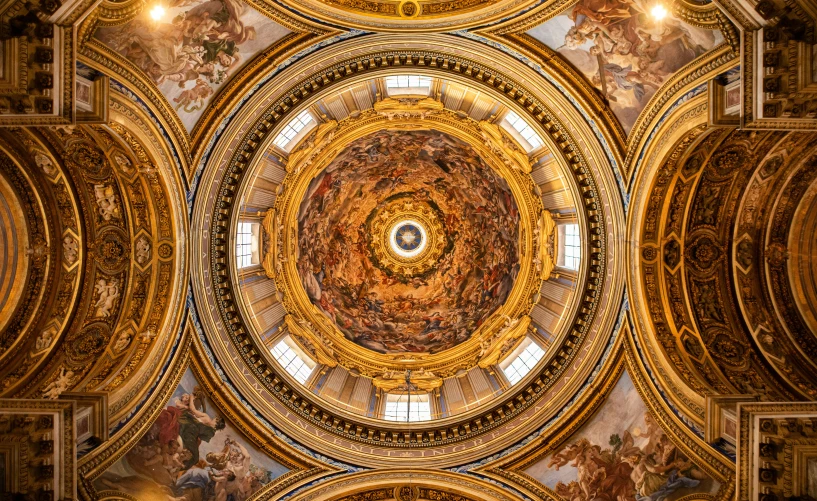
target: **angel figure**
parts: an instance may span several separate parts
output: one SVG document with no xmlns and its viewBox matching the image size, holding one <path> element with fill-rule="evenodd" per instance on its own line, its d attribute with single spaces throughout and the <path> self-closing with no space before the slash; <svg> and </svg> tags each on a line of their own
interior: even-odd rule
<svg viewBox="0 0 817 501">
<path fill-rule="evenodd" d="M 150 243 L 148 239 L 144 236 L 137 240 L 135 248 L 135 257 L 136 261 L 140 264 L 144 264 L 148 260 L 150 256 Z"/>
<path fill-rule="evenodd" d="M 120 293 L 117 279 L 113 279 L 107 280 L 103 278 L 97 281 L 95 288 L 96 292 L 100 295 L 95 305 L 96 308 L 95 317 L 109 317 L 115 301 L 119 297 Z"/>
<path fill-rule="evenodd" d="M 106 221 L 119 217 L 119 209 L 114 191 L 110 185 L 99 184 L 94 186 L 94 193 L 101 217 Z"/>
<path fill-rule="evenodd" d="M 59 397 L 59 395 L 67 390 L 70 382 L 74 375 L 73 371 L 66 371 L 65 368 L 62 368 L 59 376 L 56 377 L 55 380 L 48 384 L 45 388 L 43 395 L 44 398 L 55 399 Z"/>
<path fill-rule="evenodd" d="M 79 246 L 77 241 L 74 237 L 70 235 L 66 235 L 63 240 L 63 254 L 66 262 L 70 265 L 74 263 L 78 259 Z"/>
<path fill-rule="evenodd" d="M 131 161 L 123 154 L 119 152 L 115 152 L 113 155 L 114 160 L 121 170 L 127 174 L 130 174 L 133 170 L 133 165 Z"/>
<path fill-rule="evenodd" d="M 114 352 L 120 352 L 127 348 L 130 342 L 131 338 L 129 332 L 123 331 L 119 336 L 114 346 Z"/>
<path fill-rule="evenodd" d="M 42 332 L 35 342 L 35 350 L 38 352 L 45 349 L 50 346 L 53 338 L 54 331 L 50 329 Z"/>
<path fill-rule="evenodd" d="M 53 175 L 56 170 L 50 158 L 41 152 L 37 152 L 34 156 L 36 164 L 45 174 L 49 176 Z"/>
</svg>

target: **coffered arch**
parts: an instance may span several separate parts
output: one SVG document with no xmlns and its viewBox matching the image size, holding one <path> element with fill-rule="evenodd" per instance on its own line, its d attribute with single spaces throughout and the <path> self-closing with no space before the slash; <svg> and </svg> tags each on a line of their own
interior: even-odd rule
<svg viewBox="0 0 817 501">
<path fill-rule="evenodd" d="M 667 130 L 661 140 L 668 146 L 662 158 L 654 153 L 643 165 L 648 166 L 637 184 L 630 215 L 631 230 L 640 233 L 629 249 L 631 294 L 646 358 L 676 403 L 688 413 L 687 417 L 702 429 L 707 418 L 704 397 L 709 394 L 742 394 L 765 400 L 812 398 L 814 390 L 813 357 L 807 353 L 813 341 L 800 313 L 808 302 L 802 293 L 797 301 L 791 290 L 796 268 L 789 268 L 787 249 L 791 238 L 800 241 L 791 217 L 812 181 L 808 174 L 814 153 L 809 135 L 744 132 L 731 129 L 707 129 L 703 113 L 706 104 L 701 99 L 676 112 L 677 131 Z M 754 240 L 767 239 L 755 249 Z"/>
<path fill-rule="evenodd" d="M 43 224 L 51 227 L 48 233 L 37 230 L 27 255 L 35 264 L 49 262 L 52 270 L 40 277 L 30 276 L 28 281 L 31 292 L 41 287 L 50 292 L 42 299 L 36 316 L 18 329 L 4 329 L 9 344 L 4 351 L 3 389 L 5 395 L 56 398 L 62 393 L 77 389 L 108 392 L 111 417 L 118 420 L 126 416 L 149 388 L 145 383 L 155 377 L 171 354 L 180 319 L 178 306 L 185 298 L 186 248 L 180 235 L 186 232 L 186 205 L 180 178 L 169 149 L 157 139 L 157 132 L 140 113 L 122 105 L 121 96 L 113 96 L 110 115 L 115 118 L 109 125 L 13 130 L 2 134 L 7 156 L 36 159 L 35 165 L 16 165 L 28 169 L 42 183 L 24 191 L 45 201 Z"/>
</svg>

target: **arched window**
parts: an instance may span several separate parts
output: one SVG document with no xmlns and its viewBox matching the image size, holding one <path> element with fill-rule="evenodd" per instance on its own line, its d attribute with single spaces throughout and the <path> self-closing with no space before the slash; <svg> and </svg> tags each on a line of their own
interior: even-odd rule
<svg viewBox="0 0 817 501">
<path fill-rule="evenodd" d="M 293 342 L 289 336 L 288 335 L 272 348 L 271 352 L 280 365 L 295 379 L 302 384 L 306 383 L 316 365 L 315 361 L 305 355 L 297 345 Z"/>
<path fill-rule="evenodd" d="M 528 337 L 520 345 L 516 350 L 499 365 L 509 382 L 513 385 L 520 381 L 532 370 L 545 354 L 545 352 L 538 344 Z"/>
<path fill-rule="evenodd" d="M 403 422 L 407 422 L 426 421 L 431 419 L 431 408 L 430 397 L 428 393 L 421 393 L 408 395 L 407 393 L 387 393 L 385 402 L 384 419 L 392 421 Z"/>
</svg>

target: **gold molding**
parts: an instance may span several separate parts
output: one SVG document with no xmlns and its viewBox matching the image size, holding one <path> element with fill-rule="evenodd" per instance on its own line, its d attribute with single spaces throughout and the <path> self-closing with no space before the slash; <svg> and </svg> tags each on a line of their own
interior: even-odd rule
<svg viewBox="0 0 817 501">
<path fill-rule="evenodd" d="M 424 488 L 433 487 L 445 492 L 468 496 L 468 499 L 478 499 L 484 501 L 519 501 L 519 497 L 509 492 L 500 485 L 469 475 L 442 470 L 404 467 L 402 468 L 388 468 L 345 475 L 316 485 L 310 489 L 293 495 L 289 499 L 293 501 L 328 501 L 353 500 L 355 494 L 363 494 L 375 488 L 410 486 Z M 361 496 L 360 501 L 369 498 Z M 402 496 L 400 501 L 407 501 Z M 452 499 L 460 500 L 459 496 Z"/>
</svg>

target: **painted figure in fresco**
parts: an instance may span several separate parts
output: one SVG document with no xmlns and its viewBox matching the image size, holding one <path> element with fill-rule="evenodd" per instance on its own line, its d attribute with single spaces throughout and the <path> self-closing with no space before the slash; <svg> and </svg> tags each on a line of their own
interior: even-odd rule
<svg viewBox="0 0 817 501">
<path fill-rule="evenodd" d="M 188 501 L 192 499 L 204 501 L 244 501 L 272 480 L 272 473 L 267 469 L 254 464 L 252 454 L 241 442 L 231 437 L 222 416 L 207 411 L 204 393 L 197 387 L 191 392 L 177 390 L 177 396 L 162 411 L 148 433 L 129 451 L 114 471 L 108 471 L 99 480 L 100 487 L 124 491 L 140 499 L 159 499 L 173 501 Z"/>
<path fill-rule="evenodd" d="M 658 21 L 650 12 L 651 5 L 643 0 L 580 0 L 565 16 L 572 25 L 564 33 L 563 45 L 558 47 L 554 40 L 550 42 L 552 47 L 560 52 L 583 72 L 608 100 L 627 131 L 641 110 L 669 76 L 715 46 L 720 36 L 717 32 L 693 27 L 670 16 Z"/>
<path fill-rule="evenodd" d="M 646 434 L 635 428 L 636 437 L 647 442 L 642 446 L 636 446 L 633 434 L 626 430 L 621 434 L 610 435 L 609 448 L 603 448 L 584 438 L 564 446 L 551 457 L 547 467 L 557 470 L 568 465 L 576 470 L 576 480 L 568 483 L 558 482 L 555 487 L 556 492 L 570 501 L 666 501 L 669 497 L 678 495 L 679 490 L 696 488 L 707 476 L 678 450 L 650 417 L 645 417 L 647 428 Z"/>
<path fill-rule="evenodd" d="M 168 8 L 194 6 L 178 15 L 169 22 L 153 25 L 146 20 L 138 19 L 103 34 L 104 41 L 150 76 L 158 85 L 167 81 L 175 82 L 184 90 L 173 100 L 177 108 L 189 112 L 200 109 L 208 97 L 212 95 L 214 87 L 222 83 L 226 78 L 241 62 L 240 45 L 256 37 L 255 27 L 244 25 L 241 18 L 247 6 L 239 0 L 213 0 L 202 2 L 183 1 L 171 2 Z"/>
<path fill-rule="evenodd" d="M 299 272 L 309 299 L 333 321 L 350 340 L 378 352 L 437 352 L 462 342 L 504 302 L 513 284 L 518 265 L 517 246 L 518 209 L 508 186 L 473 150 L 459 140 L 435 131 L 412 131 L 398 134 L 379 132 L 356 141 L 341 152 L 310 185 L 299 212 Z M 368 216 L 396 198 L 437 206 L 450 242 L 440 259 L 430 271 L 420 276 L 404 276 L 382 267 L 371 254 Z"/>
</svg>

